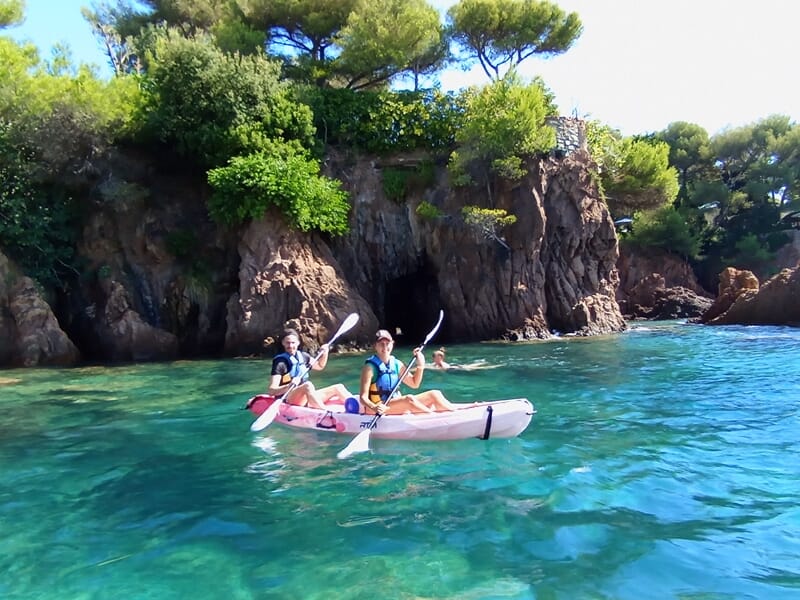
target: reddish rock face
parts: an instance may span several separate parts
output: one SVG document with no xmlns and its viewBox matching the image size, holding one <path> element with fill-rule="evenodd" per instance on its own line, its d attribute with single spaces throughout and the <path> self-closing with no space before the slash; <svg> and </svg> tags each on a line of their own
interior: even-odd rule
<svg viewBox="0 0 800 600">
<path fill-rule="evenodd" d="M 718 295 L 711 307 L 699 319 L 701 323 L 710 323 L 728 311 L 741 295 L 753 295 L 759 290 L 759 281 L 751 271 L 735 269 L 729 266 L 720 273 L 719 278 Z"/>
<path fill-rule="evenodd" d="M 290 230 L 277 212 L 235 230 L 218 227 L 208 220 L 206 205 L 207 187 L 195 178 L 165 175 L 151 166 L 121 162 L 112 169 L 123 189 L 143 192 L 92 202 L 78 250 L 85 272 L 61 305 L 69 307 L 62 321 L 71 335 L 80 335 L 79 346 L 99 350 L 89 358 L 107 360 L 158 360 L 188 355 L 199 347 L 207 354 L 265 354 L 264 340 L 290 325 L 300 330 L 304 346 L 312 351 L 336 330 L 347 313 L 358 312 L 360 323 L 342 342 L 367 347 L 377 327 L 402 328 L 401 343 L 419 343 L 442 308 L 446 316 L 438 337 L 442 342 L 544 338 L 557 332 L 587 335 L 620 331 L 626 327 L 616 301 L 618 248 L 614 225 L 590 174 L 591 159 L 581 151 L 562 159 L 552 157 L 529 161 L 526 175 L 518 181 L 493 180 L 481 186 L 453 187 L 443 165 L 433 166 L 430 180 L 411 188 L 401 201 L 386 198 L 381 167 L 370 158 L 329 157 L 326 174 L 341 180 L 351 196 L 350 234 L 340 238 Z M 504 210 L 517 220 L 488 238 L 464 222 L 461 210 L 467 205 Z M 0 334 L 18 326 L 0 310 Z M 436 208 L 438 216 L 416 211 L 423 201 Z M 0 348 L 0 362 L 18 353 Z"/>
<path fill-rule="evenodd" d="M 712 304 L 712 295 L 700 285 L 691 267 L 686 260 L 667 252 L 655 250 L 646 251 L 622 243 L 620 247 L 620 256 L 617 263 L 620 275 L 620 284 L 616 292 L 616 297 L 623 314 L 631 318 L 660 319 L 685 318 L 696 318 L 703 314 Z"/>
<path fill-rule="evenodd" d="M 608 333 L 626 328 L 614 296 L 618 280 L 616 268 L 617 243 L 614 225 L 588 170 L 591 162 L 587 154 L 580 152 L 563 159 L 550 158 L 529 162 L 526 176 L 517 181 L 492 181 L 485 186 L 451 187 L 445 169 L 438 170 L 438 178 L 429 189 L 411 190 L 402 203 L 387 200 L 382 193 L 381 169 L 399 166 L 341 162 L 330 165 L 331 171 L 349 184 L 354 207 L 349 238 L 332 244 L 334 256 L 383 322 L 405 317 L 409 322 L 421 315 L 430 307 L 443 308 L 446 316 L 442 330 L 449 340 L 524 339 L 551 337 L 553 330 L 582 334 Z M 465 224 L 460 211 L 467 205 L 504 210 L 517 218 L 515 223 L 500 230 L 501 241 L 482 236 Z M 435 218 L 422 218 L 415 209 L 425 200 L 441 213 Z"/>
<path fill-rule="evenodd" d="M 736 324 L 755 325 L 800 325 L 800 304 L 797 300 L 800 295 L 800 266 L 789 269 L 784 269 L 761 285 L 751 272 L 727 268 L 720 275 L 720 287 L 718 299 L 709 311 L 702 318 L 702 322 L 714 325 Z"/>
<path fill-rule="evenodd" d="M 105 300 L 96 322 L 108 361 L 147 361 L 175 359 L 178 355 L 178 339 L 174 334 L 152 326 L 144 321 L 139 313 L 132 309 L 128 293 L 122 284 L 113 280 L 105 280 L 101 286 L 105 294 Z"/>
<path fill-rule="evenodd" d="M 264 351 L 264 339 L 271 336 L 277 338 L 285 327 L 290 326 L 299 332 L 304 347 L 313 351 L 335 332 L 349 313 L 356 312 L 360 317 L 357 328 L 347 335 L 351 338 L 369 339 L 379 327 L 377 319 L 368 304 L 348 282 L 347 275 L 333 256 L 327 244 L 314 234 L 304 234 L 289 229 L 277 215 L 269 215 L 263 219 L 252 223 L 245 229 L 239 244 L 239 289 L 227 302 L 227 331 L 225 339 L 225 353 L 230 354 L 256 354 Z"/>
<path fill-rule="evenodd" d="M 587 152 L 579 152 L 560 160 L 549 159 L 544 165 L 542 180 L 545 215 L 542 261 L 545 272 L 544 288 L 546 303 L 545 313 L 548 325 L 551 329 L 583 335 L 605 334 L 624 330 L 626 325 L 614 296 L 620 281 L 617 266 L 618 244 L 613 221 L 606 205 L 601 199 L 591 173 L 593 165 Z"/>
</svg>

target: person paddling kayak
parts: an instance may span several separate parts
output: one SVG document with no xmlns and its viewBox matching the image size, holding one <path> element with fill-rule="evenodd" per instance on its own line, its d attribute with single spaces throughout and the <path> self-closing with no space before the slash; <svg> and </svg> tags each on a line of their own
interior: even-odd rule
<svg viewBox="0 0 800 600">
<path fill-rule="evenodd" d="M 337 384 L 317 389 L 309 379 L 307 368 L 312 360 L 309 354 L 300 350 L 300 338 L 296 330 L 288 329 L 283 332 L 281 341 L 284 351 L 273 358 L 268 394 L 275 396 L 280 396 L 288 391 L 285 402 L 295 405 L 323 409 L 327 408 L 325 403 L 335 396 L 345 399 L 352 395 L 343 384 Z M 320 347 L 321 353 L 318 360 L 310 367 L 314 370 L 323 370 L 327 364 L 329 348 L 328 344 L 324 344 Z M 291 390 L 293 383 L 298 385 Z"/>
<path fill-rule="evenodd" d="M 387 330 L 382 329 L 376 333 L 375 354 L 366 360 L 362 368 L 359 400 L 365 414 L 385 414 L 426 413 L 455 410 L 455 406 L 447 400 L 440 390 L 429 390 L 415 394 L 401 395 L 397 389 L 400 376 L 406 366 L 392 355 L 394 340 Z M 414 389 L 419 388 L 422 382 L 425 364 L 425 358 L 420 348 L 415 348 L 416 367 L 413 372 L 407 373 L 402 382 Z M 391 390 L 396 390 L 391 402 L 387 403 Z"/>
</svg>

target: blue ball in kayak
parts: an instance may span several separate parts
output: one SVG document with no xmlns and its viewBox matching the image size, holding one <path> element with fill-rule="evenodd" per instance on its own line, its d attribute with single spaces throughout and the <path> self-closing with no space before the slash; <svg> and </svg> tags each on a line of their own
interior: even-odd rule
<svg viewBox="0 0 800 600">
<path fill-rule="evenodd" d="M 346 399 L 344 404 L 346 413 L 356 414 L 360 414 L 360 406 L 359 402 L 357 398 L 351 396 Z"/>
</svg>

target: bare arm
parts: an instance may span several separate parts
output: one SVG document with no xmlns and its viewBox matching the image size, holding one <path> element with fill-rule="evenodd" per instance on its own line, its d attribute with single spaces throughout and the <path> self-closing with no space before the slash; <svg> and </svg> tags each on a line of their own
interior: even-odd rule
<svg viewBox="0 0 800 600">
<path fill-rule="evenodd" d="M 313 370 L 320 370 L 324 369 L 327 364 L 328 359 L 329 355 L 329 349 L 330 349 L 328 344 L 323 344 L 320 348 L 321 355 L 316 363 L 312 367 Z"/>
<path fill-rule="evenodd" d="M 290 391 L 292 385 L 300 387 L 301 383 L 301 379 L 297 376 L 284 384 L 281 384 L 281 380 L 286 376 L 286 370 L 282 369 L 282 365 L 273 367 L 273 370 L 279 371 L 270 375 L 270 381 L 268 390 L 268 394 L 279 396 L 285 394 Z M 311 387 L 313 391 L 310 382 L 306 382 L 306 384 L 302 384 L 307 388 Z"/>
<path fill-rule="evenodd" d="M 425 358 L 420 348 L 416 348 L 413 353 L 416 358 L 416 367 L 413 372 L 413 373 L 409 371 L 404 378 L 403 383 L 406 383 L 410 387 L 414 389 L 418 389 L 422 383 L 425 364 Z M 403 370 L 406 366 L 401 363 L 401 367 Z"/>
<path fill-rule="evenodd" d="M 281 385 L 280 382 L 282 377 L 280 374 L 271 375 L 268 391 L 268 394 L 276 396 L 279 396 L 287 392 L 292 384 L 291 381 L 285 385 Z"/>
<path fill-rule="evenodd" d="M 376 409 L 376 405 L 369 399 L 369 388 L 371 384 L 373 372 L 372 368 L 369 364 L 365 364 L 362 368 L 360 380 L 359 397 L 360 403 L 367 408 L 374 410 Z"/>
</svg>

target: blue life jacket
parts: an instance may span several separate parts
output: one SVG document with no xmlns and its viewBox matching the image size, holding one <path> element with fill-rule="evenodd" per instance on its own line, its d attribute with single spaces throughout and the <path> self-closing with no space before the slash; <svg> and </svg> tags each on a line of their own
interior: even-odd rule
<svg viewBox="0 0 800 600">
<path fill-rule="evenodd" d="M 369 390 L 369 397 L 371 402 L 386 402 L 389 398 L 390 393 L 396 388 L 400 378 L 400 362 L 392 356 L 389 360 L 389 364 L 383 363 L 375 354 L 365 361 L 373 367 L 374 371 L 374 378 Z M 395 392 L 395 396 L 399 395 L 399 389 Z"/>
<path fill-rule="evenodd" d="M 281 381 L 281 385 L 287 384 L 295 377 L 301 374 L 305 366 L 309 363 L 309 359 L 308 355 L 299 350 L 294 356 L 284 352 L 275 356 L 273 360 L 273 365 L 279 361 L 287 363 L 288 369 L 287 373 L 282 376 Z M 306 371 L 301 380 L 301 383 L 309 379 L 309 370 Z"/>
</svg>

